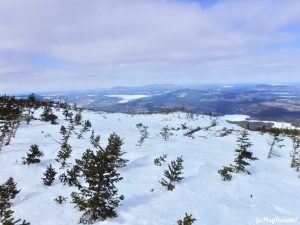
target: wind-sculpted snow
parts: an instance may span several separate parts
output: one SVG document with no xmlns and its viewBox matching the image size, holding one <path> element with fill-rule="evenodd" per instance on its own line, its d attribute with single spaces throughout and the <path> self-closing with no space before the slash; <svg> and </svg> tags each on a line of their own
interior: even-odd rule
<svg viewBox="0 0 300 225">
<path fill-rule="evenodd" d="M 184 113 L 137 115 L 99 113 L 93 112 L 83 112 L 83 119 L 89 119 L 92 123 L 92 130 L 101 135 L 101 145 L 106 146 L 108 136 L 115 131 L 124 140 L 123 151 L 127 152 L 123 157 L 130 160 L 125 168 L 120 169 L 123 180 L 117 184 L 119 193 L 124 195 L 125 199 L 117 209 L 118 217 L 101 222 L 95 223 L 101 225 L 173 225 L 187 213 L 192 214 L 197 220 L 194 224 L 217 225 L 250 225 L 258 223 L 262 217 L 275 218 L 295 218 L 300 215 L 300 183 L 299 174 L 290 168 L 290 152 L 292 148 L 292 141 L 285 136 L 283 143 L 286 146 L 277 151 L 279 156 L 267 159 L 269 146 L 268 142 L 272 139 L 270 135 L 257 132 L 250 132 L 249 138 L 254 145 L 250 149 L 259 160 L 252 162 L 248 169 L 252 174 L 234 173 L 231 181 L 224 182 L 217 172 L 220 168 L 233 162 L 236 145 L 236 139 L 241 128 L 233 124 L 229 124 L 222 118 L 217 119 L 217 125 L 212 127 L 213 118 L 201 115 L 192 117 Z M 53 125 L 36 120 L 32 121 L 29 125 L 22 123 L 10 145 L 4 147 L 0 153 L 0 183 L 4 182 L 12 175 L 21 191 L 15 199 L 13 210 L 16 218 L 25 218 L 33 225 L 74 225 L 78 223 L 81 213 L 71 202 L 70 194 L 75 188 L 64 186 L 57 178 L 52 186 L 48 187 L 43 184 L 42 177 L 48 165 L 52 164 L 59 175 L 67 169 L 60 169 L 60 164 L 55 159 L 60 148 L 60 126 L 67 124 L 60 112 L 55 112 L 59 117 L 59 124 Z M 183 181 L 176 184 L 174 191 L 169 191 L 159 183 L 169 163 L 181 155 L 183 159 Z M 80 158 L 85 150 L 91 147 L 90 138 L 91 132 L 86 132 L 81 139 L 77 139 L 75 134 L 70 138 L 69 142 L 73 150 L 71 157 L 67 162 L 74 163 L 76 158 Z M 35 165 L 22 165 L 22 158 L 34 143 L 45 153 L 40 163 Z M 139 147 L 137 143 L 140 134 L 136 126 L 139 122 L 148 127 L 149 136 Z M 169 126 L 173 134 L 167 142 L 160 136 L 161 128 Z M 154 159 L 167 153 L 166 162 L 162 162 L 162 166 L 155 166 Z M 181 129 L 183 123 L 190 129 L 200 128 L 190 136 L 183 136 L 188 131 Z M 59 195 L 68 197 L 66 203 L 59 205 L 53 200 Z M 220 135 L 224 127 L 232 131 L 227 135 Z M 35 116 L 42 112 L 38 111 Z"/>
</svg>

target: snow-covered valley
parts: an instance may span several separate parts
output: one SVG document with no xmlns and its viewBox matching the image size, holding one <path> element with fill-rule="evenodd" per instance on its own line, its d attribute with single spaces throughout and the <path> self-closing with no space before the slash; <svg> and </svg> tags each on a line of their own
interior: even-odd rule
<svg viewBox="0 0 300 225">
<path fill-rule="evenodd" d="M 223 181 L 217 171 L 224 166 L 233 163 L 236 140 L 242 129 L 234 124 L 227 123 L 225 118 L 216 118 L 217 126 L 210 127 L 215 118 L 202 115 L 191 116 L 187 113 L 177 112 L 166 114 L 133 115 L 117 113 L 105 113 L 84 111 L 83 120 L 90 120 L 95 134 L 101 135 L 101 145 L 106 146 L 109 135 L 115 131 L 125 142 L 121 149 L 126 153 L 123 157 L 129 160 L 126 167 L 120 169 L 123 180 L 117 183 L 118 192 L 126 197 L 117 209 L 118 217 L 95 223 L 106 225 L 173 225 L 187 213 L 192 215 L 198 220 L 193 224 L 206 225 L 250 225 L 262 223 L 262 218 L 292 218 L 296 220 L 294 224 L 299 224 L 300 208 L 300 184 L 299 173 L 290 167 L 292 144 L 292 139 L 284 137 L 284 147 L 275 150 L 278 155 L 268 159 L 269 144 L 272 139 L 270 135 L 257 132 L 249 131 L 249 138 L 253 145 L 250 149 L 259 160 L 251 161 L 247 168 L 252 174 L 240 173 L 233 173 L 231 181 Z M 61 125 L 68 125 L 61 112 L 55 112 L 59 117 L 58 124 L 54 125 L 37 120 L 31 121 L 29 125 L 22 122 L 10 144 L 4 147 L 0 153 L 0 183 L 5 182 L 9 177 L 13 177 L 21 190 L 14 201 L 14 217 L 25 219 L 33 225 L 74 225 L 78 223 L 82 213 L 72 204 L 70 195 L 76 188 L 63 185 L 57 178 L 52 186 L 45 186 L 41 178 L 48 165 L 52 164 L 59 175 L 69 168 L 61 169 L 59 163 L 55 159 L 60 148 L 60 144 L 56 141 L 61 139 L 60 129 Z M 181 155 L 183 159 L 183 181 L 175 185 L 175 190 L 169 191 L 159 183 L 169 163 Z M 86 132 L 81 140 L 72 134 L 69 142 L 73 150 L 71 157 L 67 162 L 74 163 L 76 158 L 80 158 L 85 150 L 91 147 L 90 140 L 91 132 Z M 32 144 L 37 144 L 44 153 L 40 163 L 35 165 L 22 165 L 22 159 Z M 181 128 L 183 123 L 189 128 L 202 128 L 191 137 L 182 135 L 187 131 L 180 129 L 170 130 L 173 134 L 168 141 L 163 140 L 160 134 L 162 128 L 166 126 L 170 128 Z M 140 134 L 136 126 L 139 122 L 148 127 L 149 136 L 141 146 L 137 145 Z M 166 161 L 160 166 L 154 165 L 154 159 L 164 154 L 168 154 Z M 53 200 L 60 195 L 67 197 L 67 201 L 61 205 Z M 222 136 L 224 127 L 232 132 Z M 37 110 L 34 116 L 38 118 L 42 110 Z"/>
</svg>

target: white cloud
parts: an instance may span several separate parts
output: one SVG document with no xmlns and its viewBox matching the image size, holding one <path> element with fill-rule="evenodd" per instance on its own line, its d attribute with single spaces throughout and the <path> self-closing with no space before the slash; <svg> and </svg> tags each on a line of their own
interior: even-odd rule
<svg viewBox="0 0 300 225">
<path fill-rule="evenodd" d="M 298 74 L 300 67 L 294 63 L 300 60 L 299 49 L 293 47 L 293 43 L 299 43 L 300 4 L 298 0 L 226 0 L 205 8 L 195 2 L 163 0 L 57 0 L 12 0 L 0 2 L 0 57 L 1 61 L 0 76 L 1 80 L 0 89 L 6 91 L 11 90 L 64 89 L 112 86 L 117 85 L 136 85 L 150 83 L 192 83 L 260 81 L 276 81 L 288 78 L 292 81 L 300 80 Z M 42 64 L 32 59 L 33 53 L 45 58 Z M 51 68 L 54 59 L 60 66 Z M 19 80 L 23 81 L 21 86 Z"/>
</svg>

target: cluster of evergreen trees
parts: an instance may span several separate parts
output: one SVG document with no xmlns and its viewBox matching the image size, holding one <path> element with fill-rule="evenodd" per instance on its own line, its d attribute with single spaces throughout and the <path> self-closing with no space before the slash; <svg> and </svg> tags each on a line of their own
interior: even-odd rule
<svg viewBox="0 0 300 225">
<path fill-rule="evenodd" d="M 122 139 L 117 134 L 112 133 L 108 139 L 108 143 L 105 148 L 100 145 L 100 135 L 95 135 L 93 130 L 90 138 L 90 142 L 93 147 L 86 150 L 80 159 L 76 159 L 76 163 L 68 170 L 59 175 L 59 179 L 62 183 L 71 186 L 75 186 L 79 191 L 71 193 L 72 204 L 73 202 L 83 214 L 79 222 L 91 224 L 99 220 L 103 220 L 117 216 L 116 208 L 125 197 L 122 195 L 118 195 L 118 191 L 115 184 L 123 179 L 118 170 L 126 165 L 128 161 L 122 157 L 126 152 L 122 152 L 121 148 L 124 143 Z M 63 113 L 68 123 L 67 127 L 61 125 L 60 132 L 62 136 L 61 141 L 56 140 L 60 145 L 56 160 L 60 165 L 60 169 L 64 169 L 68 165 L 67 161 L 70 157 L 72 152 L 72 148 L 69 142 L 70 137 L 75 133 L 79 139 L 82 138 L 84 133 L 90 131 L 92 125 L 89 120 L 82 120 L 82 110 L 73 111 L 68 104 L 63 104 L 56 107 L 64 107 Z M 40 163 L 44 153 L 40 150 L 38 145 L 32 145 L 26 155 L 22 158 L 23 164 L 30 165 Z M 42 180 L 45 186 L 50 186 L 53 184 L 58 173 L 50 163 L 42 175 Z M 41 121 L 56 123 L 57 117 L 53 112 L 53 107 L 46 105 L 41 116 Z M 66 201 L 67 197 L 59 196 L 54 200 L 60 204 Z M 81 126 L 79 132 L 74 128 Z"/>
<path fill-rule="evenodd" d="M 4 95 L 0 97 L 0 152 L 3 145 L 9 145 L 11 138 L 15 136 L 17 129 L 23 119 L 28 125 L 32 119 L 34 119 L 33 115 L 35 110 L 40 107 L 52 104 L 44 101 L 38 101 L 33 93 L 26 98 L 20 99 Z"/>
<path fill-rule="evenodd" d="M 60 131 L 62 137 L 60 141 L 56 141 L 60 144 L 60 149 L 57 154 L 56 160 L 60 165 L 59 171 L 64 170 L 59 176 L 59 179 L 63 184 L 75 187 L 77 190 L 71 193 L 71 199 L 78 209 L 83 212 L 80 223 L 90 224 L 100 220 L 116 217 L 117 215 L 116 209 L 124 199 L 124 195 L 119 195 L 116 183 L 123 179 L 119 171 L 120 168 L 125 167 L 128 161 L 122 157 L 126 153 L 122 151 L 123 140 L 117 134 L 113 133 L 109 136 L 107 145 L 103 148 L 100 143 L 101 137 L 92 131 L 90 138 L 90 143 L 92 147 L 87 149 L 83 154 L 81 158 L 75 160 L 75 164 L 71 166 L 68 159 L 72 156 L 72 148 L 69 142 L 71 136 L 75 134 L 78 139 L 82 139 L 85 132 L 91 131 L 92 125 L 89 120 L 83 120 L 82 114 L 82 110 L 75 105 L 73 107 L 65 103 L 44 102 L 40 102 L 35 99 L 34 95 L 30 95 L 28 99 L 18 100 L 12 97 L 4 96 L 0 98 L 0 123 L 1 127 L 0 146 L 0 151 L 3 144 L 9 144 L 10 139 L 14 134 L 22 119 L 23 119 L 29 124 L 33 118 L 34 110 L 39 107 L 43 107 L 43 112 L 40 117 L 41 121 L 49 122 L 52 124 L 57 124 L 58 117 L 54 114 L 54 109 L 62 109 L 63 116 L 68 123 L 68 126 L 61 126 Z M 233 164 L 224 167 L 218 171 L 224 180 L 231 180 L 233 173 L 238 173 L 242 172 L 250 174 L 247 168 L 251 161 L 258 160 L 249 149 L 253 145 L 250 141 L 248 132 L 244 130 L 237 139 L 237 147 L 235 150 L 235 158 Z M 16 220 L 13 218 L 12 201 L 19 192 L 13 179 L 9 177 L 8 181 L 0 186 L 0 221 L 6 225 L 15 224 L 28 225 L 27 221 Z M 164 177 L 158 182 L 169 191 L 174 190 L 176 183 L 180 183 L 184 179 L 183 174 L 183 157 L 182 156 L 170 162 L 164 173 Z M 26 156 L 22 158 L 24 164 L 28 165 L 40 163 L 44 153 L 40 150 L 38 145 L 32 145 L 28 151 Z M 293 132 L 290 136 L 293 142 L 293 148 L 291 154 L 291 167 L 296 168 L 299 172 L 300 162 L 300 139 Z M 42 180 L 45 186 L 52 186 L 58 173 L 50 163 L 42 175 Z M 269 153 L 268 158 L 276 154 L 274 150 L 275 147 L 282 148 L 280 133 L 274 131 Z M 142 145 L 149 135 L 148 131 L 148 127 L 140 123 L 136 125 L 140 133 L 138 145 Z M 184 218 L 176 222 L 180 225 L 190 225 L 196 221 L 191 214 L 186 214 Z M 160 133 L 164 141 L 168 141 L 173 134 L 168 126 L 162 128 Z M 154 159 L 154 165 L 161 166 L 167 160 L 166 154 Z M 198 127 L 187 132 L 184 135 L 191 136 L 202 129 Z M 67 197 L 59 196 L 55 200 L 59 205 L 66 201 Z M 184 130 L 188 129 L 184 123 L 180 129 Z M 212 126 L 218 125 L 213 121 Z"/>
</svg>

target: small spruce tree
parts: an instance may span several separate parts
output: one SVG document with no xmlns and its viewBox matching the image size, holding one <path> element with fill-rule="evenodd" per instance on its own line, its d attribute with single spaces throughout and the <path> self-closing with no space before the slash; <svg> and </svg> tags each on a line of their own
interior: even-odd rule
<svg viewBox="0 0 300 225">
<path fill-rule="evenodd" d="M 124 199 L 124 196 L 118 196 L 118 191 L 115 185 L 115 183 L 123 179 L 118 172 L 117 168 L 124 167 L 127 160 L 120 158 L 125 153 L 121 152 L 121 147 L 123 143 L 120 137 L 114 133 L 109 137 L 107 147 L 103 149 L 100 145 L 100 136 L 95 136 L 93 131 L 91 137 L 91 142 L 95 150 L 87 149 L 81 159 L 77 159 L 73 169 L 62 175 L 60 178 L 63 183 L 72 186 L 76 186 L 80 192 L 73 192 L 71 195 L 73 201 L 79 209 L 79 210 L 84 212 L 79 222 L 82 223 L 93 223 L 99 220 L 104 220 L 108 218 L 112 218 L 117 216 L 115 208 L 119 206 L 120 201 Z M 84 181 L 85 185 L 80 185 L 79 178 Z"/>
<path fill-rule="evenodd" d="M 99 150 L 94 152 L 88 148 L 84 154 L 83 153 L 82 159 L 77 159 L 76 164 L 80 170 L 80 175 L 88 185 L 86 186 L 78 186 L 79 192 L 73 192 L 71 195 L 73 201 L 79 209 L 79 210 L 84 212 L 79 222 L 82 223 L 87 223 L 91 224 L 99 220 L 104 220 L 108 218 L 112 218 L 117 216 L 115 209 L 124 198 L 122 195 L 117 197 L 118 191 L 114 183 L 121 181 L 122 179 L 116 169 L 115 165 L 111 163 L 111 156 L 107 149 L 103 151 Z"/>
<path fill-rule="evenodd" d="M 64 197 L 60 195 L 58 197 L 53 200 L 55 201 L 59 204 L 63 204 L 65 201 L 66 203 L 67 197 Z"/>
<path fill-rule="evenodd" d="M 164 141 L 168 141 L 173 134 L 172 132 L 171 134 L 169 127 L 167 126 L 162 128 L 160 133 Z"/>
<path fill-rule="evenodd" d="M 77 126 L 81 125 L 82 117 L 82 113 L 81 112 L 77 112 L 74 117 L 74 125 Z"/>
<path fill-rule="evenodd" d="M 85 120 L 83 124 L 82 128 L 79 133 L 77 137 L 78 139 L 82 138 L 83 134 L 84 133 L 90 130 L 91 126 L 92 126 L 90 121 L 89 120 Z"/>
<path fill-rule="evenodd" d="M 73 116 L 73 111 L 72 113 L 71 109 L 69 105 L 66 105 L 63 111 L 63 115 L 65 116 L 65 120 L 71 120 Z"/>
<path fill-rule="evenodd" d="M 62 136 L 66 136 L 68 132 L 67 131 L 66 127 L 62 125 L 60 129 L 60 132 Z"/>
<path fill-rule="evenodd" d="M 238 173 L 242 171 L 243 172 L 247 172 L 245 173 L 250 174 L 250 173 L 247 169 L 246 171 L 246 166 L 250 165 L 250 163 L 246 160 L 251 160 L 251 161 L 255 160 L 259 160 L 255 157 L 254 157 L 252 152 L 248 151 L 248 150 L 252 145 L 252 143 L 250 142 L 248 137 L 249 135 L 247 131 L 248 130 L 243 130 L 238 138 L 236 142 L 237 142 L 238 147 L 235 151 L 236 155 L 236 159 L 235 157 L 234 162 L 235 164 L 233 165 L 234 171 Z"/>
<path fill-rule="evenodd" d="M 53 113 L 53 112 L 51 107 L 49 106 L 45 106 L 44 109 L 43 113 L 41 115 L 41 121 L 50 122 L 52 123 L 50 124 L 57 124 L 56 120 L 59 118 Z"/>
<path fill-rule="evenodd" d="M 27 156 L 22 158 L 23 160 L 23 164 L 27 164 L 28 165 L 33 164 L 40 163 L 40 158 L 44 155 L 42 151 L 39 150 L 39 146 L 34 144 L 35 145 L 31 145 L 31 146 L 28 153 L 27 152 Z"/>
<path fill-rule="evenodd" d="M 280 143 L 284 140 L 278 136 L 281 134 L 279 132 L 275 132 L 273 135 L 272 141 L 269 143 L 270 147 L 268 155 L 268 158 L 271 158 L 272 155 L 276 155 L 275 156 L 278 154 L 274 153 L 274 147 L 276 147 L 281 148 L 285 146 Z"/>
<path fill-rule="evenodd" d="M 51 186 L 55 180 L 55 177 L 57 173 L 54 168 L 53 168 L 51 164 L 47 167 L 47 168 L 44 174 L 43 173 L 44 177 L 42 179 L 44 184 L 47 186 Z"/>
<path fill-rule="evenodd" d="M 63 168 L 68 164 L 66 163 L 67 159 L 71 156 L 72 149 L 71 146 L 66 142 L 68 141 L 64 141 L 61 145 L 61 149 L 58 153 L 56 160 L 57 162 L 61 163 L 61 168 Z"/>
<path fill-rule="evenodd" d="M 121 157 L 125 154 L 126 154 L 126 152 L 122 152 L 121 149 L 121 148 L 124 143 L 123 140 L 116 134 L 114 133 L 110 135 L 110 136 L 108 139 L 108 143 L 106 147 L 106 151 L 107 151 L 111 158 L 111 162 L 115 165 L 116 168 L 120 168 L 125 167 L 128 161 L 128 160 Z"/>
<path fill-rule="evenodd" d="M 300 163 L 297 158 L 299 158 L 300 156 L 300 150 L 299 152 L 300 144 L 300 138 L 295 136 L 292 136 L 293 145 L 292 143 L 292 145 L 293 149 L 291 153 L 291 165 L 290 163 L 291 168 L 296 168 L 298 172 L 300 164 Z"/>
<path fill-rule="evenodd" d="M 29 225 L 31 224 L 25 221 L 24 219 L 22 223 L 18 223 L 22 220 L 21 219 L 15 220 L 13 217 L 13 210 L 10 209 L 13 205 L 12 201 L 20 191 L 20 190 L 17 189 L 17 185 L 14 181 L 14 179 L 10 177 L 4 184 L 0 185 L 0 223 L 4 225 Z"/>
<path fill-rule="evenodd" d="M 140 136 L 138 140 L 138 144 L 136 145 L 141 146 L 144 142 L 149 136 L 148 127 L 143 125 L 144 124 L 140 123 L 135 126 L 138 128 L 138 129 L 140 133 Z"/>
<path fill-rule="evenodd" d="M 178 220 L 177 223 L 179 225 L 192 225 L 196 220 L 197 219 L 193 218 L 192 214 L 189 214 L 185 213 L 185 217 L 181 220 Z"/>
<path fill-rule="evenodd" d="M 182 164 L 183 162 L 182 155 L 181 157 L 177 157 L 176 161 L 171 161 L 171 164 L 168 165 L 168 170 L 165 170 L 164 173 L 165 178 L 162 178 L 160 182 L 162 185 L 167 187 L 167 191 L 168 190 L 172 191 L 175 187 L 174 183 L 178 183 L 182 181 L 184 178 L 182 177 L 183 171 L 182 173 L 183 168 Z"/>
</svg>

